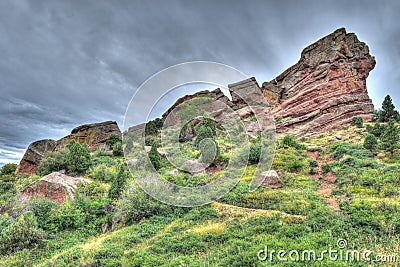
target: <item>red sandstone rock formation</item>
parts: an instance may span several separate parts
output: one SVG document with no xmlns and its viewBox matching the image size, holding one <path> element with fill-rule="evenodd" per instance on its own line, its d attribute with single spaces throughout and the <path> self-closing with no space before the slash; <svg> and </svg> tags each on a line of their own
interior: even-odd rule
<svg viewBox="0 0 400 267">
<path fill-rule="evenodd" d="M 280 90 L 281 96 L 278 100 L 277 106 L 272 112 L 277 121 L 277 133 L 290 133 L 300 136 L 308 134 L 325 132 L 330 129 L 334 129 L 349 124 L 353 116 L 361 116 L 365 120 L 370 120 L 374 110 L 372 102 L 368 95 L 366 84 L 366 79 L 376 63 L 374 57 L 369 54 L 368 46 L 364 43 L 359 41 L 354 33 L 346 33 L 345 29 L 341 28 L 304 49 L 298 62 L 273 80 L 266 84 L 265 87 L 271 86 Z"/>
<path fill-rule="evenodd" d="M 232 101 L 226 101 L 227 97 L 221 96 L 222 92 L 218 89 L 214 91 L 201 94 L 208 96 L 218 95 L 219 100 L 223 100 L 231 107 L 240 109 L 236 112 L 245 120 L 250 114 L 246 105 L 236 94 L 246 92 L 251 98 L 254 90 L 261 90 L 267 104 L 272 111 L 272 115 L 276 121 L 276 129 L 278 134 L 284 134 L 288 133 L 298 136 L 311 135 L 325 132 L 330 129 L 336 129 L 343 126 L 349 125 L 354 116 L 361 116 L 365 120 L 370 120 L 373 114 L 374 108 L 366 87 L 366 79 L 375 65 L 375 58 L 369 54 L 368 46 L 364 43 L 359 41 L 354 33 L 346 33 L 345 29 L 341 28 L 307 47 L 302 51 L 300 60 L 274 79 L 259 86 L 256 80 L 252 78 L 228 86 L 232 97 Z M 181 103 L 198 95 L 199 94 L 186 96 L 178 100 L 163 116 L 164 118 Z M 248 133 L 254 136 L 257 129 L 247 122 Z"/>
<path fill-rule="evenodd" d="M 111 134 L 121 135 L 118 125 L 115 121 L 106 121 L 106 122 L 83 125 L 75 128 L 71 131 L 71 134 L 57 141 L 53 140 L 43 140 L 32 143 L 28 148 L 20 162 L 16 173 L 33 174 L 36 170 L 42 158 L 46 153 L 63 149 L 73 140 L 78 142 L 87 144 L 92 152 L 99 147 L 107 148 L 106 145 L 106 141 Z"/>
<path fill-rule="evenodd" d="M 59 172 L 55 172 L 43 177 L 32 184 L 28 186 L 17 194 L 17 198 L 21 204 L 25 204 L 31 199 L 35 197 L 44 197 L 49 199 L 59 204 L 60 204 L 67 199 L 74 199 L 74 194 L 77 188 L 77 185 L 79 182 L 84 183 L 90 182 L 84 178 L 78 177 L 71 177 L 66 175 Z"/>
</svg>

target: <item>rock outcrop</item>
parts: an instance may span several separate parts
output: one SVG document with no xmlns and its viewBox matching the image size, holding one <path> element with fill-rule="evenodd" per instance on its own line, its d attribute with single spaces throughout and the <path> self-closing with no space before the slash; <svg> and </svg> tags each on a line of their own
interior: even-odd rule
<svg viewBox="0 0 400 267">
<path fill-rule="evenodd" d="M 29 145 L 23 157 L 20 162 L 16 171 L 17 173 L 30 174 L 34 173 L 36 170 L 43 156 L 48 152 L 49 152 L 53 151 L 56 146 L 56 141 L 48 139 L 44 140 L 37 141 Z"/>
<path fill-rule="evenodd" d="M 346 33 L 345 29 L 341 28 L 304 49 L 301 54 L 300 61 L 286 70 L 272 81 L 263 84 L 264 96 L 276 92 L 275 107 L 272 112 L 277 121 L 277 133 L 290 133 L 300 136 L 310 133 L 319 133 L 349 124 L 354 116 L 361 116 L 365 120 L 370 120 L 374 110 L 373 105 L 366 88 L 366 79 L 376 63 L 374 57 L 369 54 L 368 46 L 364 43 L 359 41 L 355 33 Z"/>
<path fill-rule="evenodd" d="M 263 186 L 267 188 L 281 188 L 283 184 L 276 171 L 272 170 L 268 170 L 270 171 L 265 171 L 259 174 L 259 176 L 262 178 L 257 178 L 257 180 L 264 181 L 260 184 Z"/>
<path fill-rule="evenodd" d="M 173 117 L 169 115 L 180 104 L 197 96 L 215 97 L 216 100 L 221 100 L 230 107 L 237 109 L 237 113 L 246 121 L 251 114 L 246 105 L 237 95 L 246 92 L 251 98 L 254 90 L 261 91 L 270 110 L 272 115 L 276 121 L 276 130 L 279 135 L 288 133 L 298 136 L 311 135 L 325 132 L 330 129 L 335 129 L 349 124 L 354 116 L 360 116 L 367 121 L 372 118 L 374 108 L 366 87 L 366 80 L 370 72 L 375 66 L 375 58 L 369 54 L 368 46 L 364 43 L 359 41 L 354 33 L 346 33 L 345 29 L 341 28 L 307 47 L 303 50 L 299 61 L 274 79 L 259 86 L 254 77 L 228 86 L 233 101 L 228 100 L 219 89 L 211 92 L 203 92 L 193 95 L 189 95 L 180 99 L 164 114 L 162 118 Z M 256 123 L 246 123 L 249 136 L 256 136 L 259 130 Z"/>
<path fill-rule="evenodd" d="M 55 172 L 43 177 L 27 187 L 18 193 L 16 197 L 21 204 L 25 204 L 31 199 L 35 197 L 44 197 L 49 199 L 59 204 L 63 202 L 67 199 L 74 199 L 74 195 L 77 188 L 77 183 L 88 183 L 88 180 L 80 177 L 71 177 L 66 175 L 59 172 Z"/>
<path fill-rule="evenodd" d="M 71 132 L 71 134 L 57 141 L 55 149 L 57 151 L 63 149 L 73 140 L 74 140 L 82 144 L 87 144 L 91 152 L 100 147 L 106 148 L 106 141 L 110 135 L 121 135 L 120 129 L 115 121 L 107 121 L 105 122 L 84 125 L 74 128 Z"/>
<path fill-rule="evenodd" d="M 115 121 L 108 121 L 99 123 L 88 124 L 77 127 L 72 130 L 71 134 L 57 141 L 53 140 L 45 140 L 37 141 L 29 145 L 29 146 L 18 166 L 17 173 L 28 174 L 33 174 L 36 170 L 43 156 L 49 152 L 59 151 L 63 149 L 73 140 L 78 142 L 87 144 L 92 152 L 97 148 L 103 148 L 107 150 L 106 141 L 111 134 L 121 135 L 118 125 Z"/>
</svg>

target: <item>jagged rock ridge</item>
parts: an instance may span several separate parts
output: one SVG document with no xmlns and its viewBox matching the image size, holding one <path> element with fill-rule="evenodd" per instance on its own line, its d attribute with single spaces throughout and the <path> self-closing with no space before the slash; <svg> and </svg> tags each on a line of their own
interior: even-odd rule
<svg viewBox="0 0 400 267">
<path fill-rule="evenodd" d="M 374 108 L 366 87 L 366 79 L 376 63 L 374 57 L 369 54 L 368 46 L 364 43 L 359 41 L 355 33 L 346 33 L 345 29 L 341 28 L 310 45 L 303 50 L 299 61 L 274 79 L 259 86 L 254 77 L 228 86 L 233 101 L 222 95 L 219 89 L 209 92 L 200 92 L 202 94 L 188 95 L 178 100 L 163 116 L 164 119 L 178 104 L 198 96 L 214 97 L 216 95 L 231 107 L 239 108 L 238 114 L 249 114 L 240 110 L 248 108 L 240 98 L 236 97 L 238 90 L 251 92 L 256 89 L 261 90 L 272 115 L 276 121 L 276 130 L 279 135 L 288 133 L 298 136 L 311 135 L 325 132 L 330 129 L 336 129 L 343 126 L 349 125 L 354 116 L 360 116 L 365 120 L 370 120 L 373 114 Z M 247 132 L 257 132 L 257 127 L 247 122 Z"/>
</svg>

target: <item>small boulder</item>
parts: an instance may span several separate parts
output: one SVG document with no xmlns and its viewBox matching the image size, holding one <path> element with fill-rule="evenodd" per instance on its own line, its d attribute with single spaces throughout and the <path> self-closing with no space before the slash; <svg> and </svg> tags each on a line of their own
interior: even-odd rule
<svg viewBox="0 0 400 267">
<path fill-rule="evenodd" d="M 261 184 L 263 186 L 267 188 L 281 188 L 283 184 L 283 183 L 279 177 L 279 176 L 275 170 L 268 170 L 270 171 L 265 171 L 259 174 L 259 176 L 257 179 L 257 180 L 262 181 Z"/>
<path fill-rule="evenodd" d="M 200 172 L 204 171 L 205 168 L 204 167 L 202 164 L 196 161 L 192 160 L 188 160 L 184 162 L 180 168 L 181 169 L 192 174 L 200 173 Z"/>
</svg>

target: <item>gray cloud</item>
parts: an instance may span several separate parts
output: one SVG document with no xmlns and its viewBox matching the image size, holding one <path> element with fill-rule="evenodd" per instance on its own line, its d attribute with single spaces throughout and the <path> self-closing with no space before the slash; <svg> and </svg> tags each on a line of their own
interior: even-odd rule
<svg viewBox="0 0 400 267">
<path fill-rule="evenodd" d="M 122 125 L 123 114 L 135 89 L 153 74 L 171 65 L 191 60 L 209 60 L 227 64 L 257 78 L 259 82 L 271 79 L 298 60 L 302 48 L 340 27 L 355 33 L 370 46 L 371 53 L 376 56 L 377 64 L 368 81 L 369 92 L 376 106 L 380 105 L 385 95 L 391 93 L 396 105 L 400 108 L 400 96 L 396 86 L 400 83 L 399 63 L 400 59 L 400 26 L 397 18 L 400 11 L 399 1 L 217 1 L 100 1 L 50 1 L 9 0 L 0 2 L 0 86 L 1 90 L 0 101 L 1 122 L 0 135 L 0 163 L 18 159 L 26 146 L 33 141 L 44 138 L 60 138 L 76 126 L 85 123 L 107 120 L 116 120 Z"/>
</svg>

